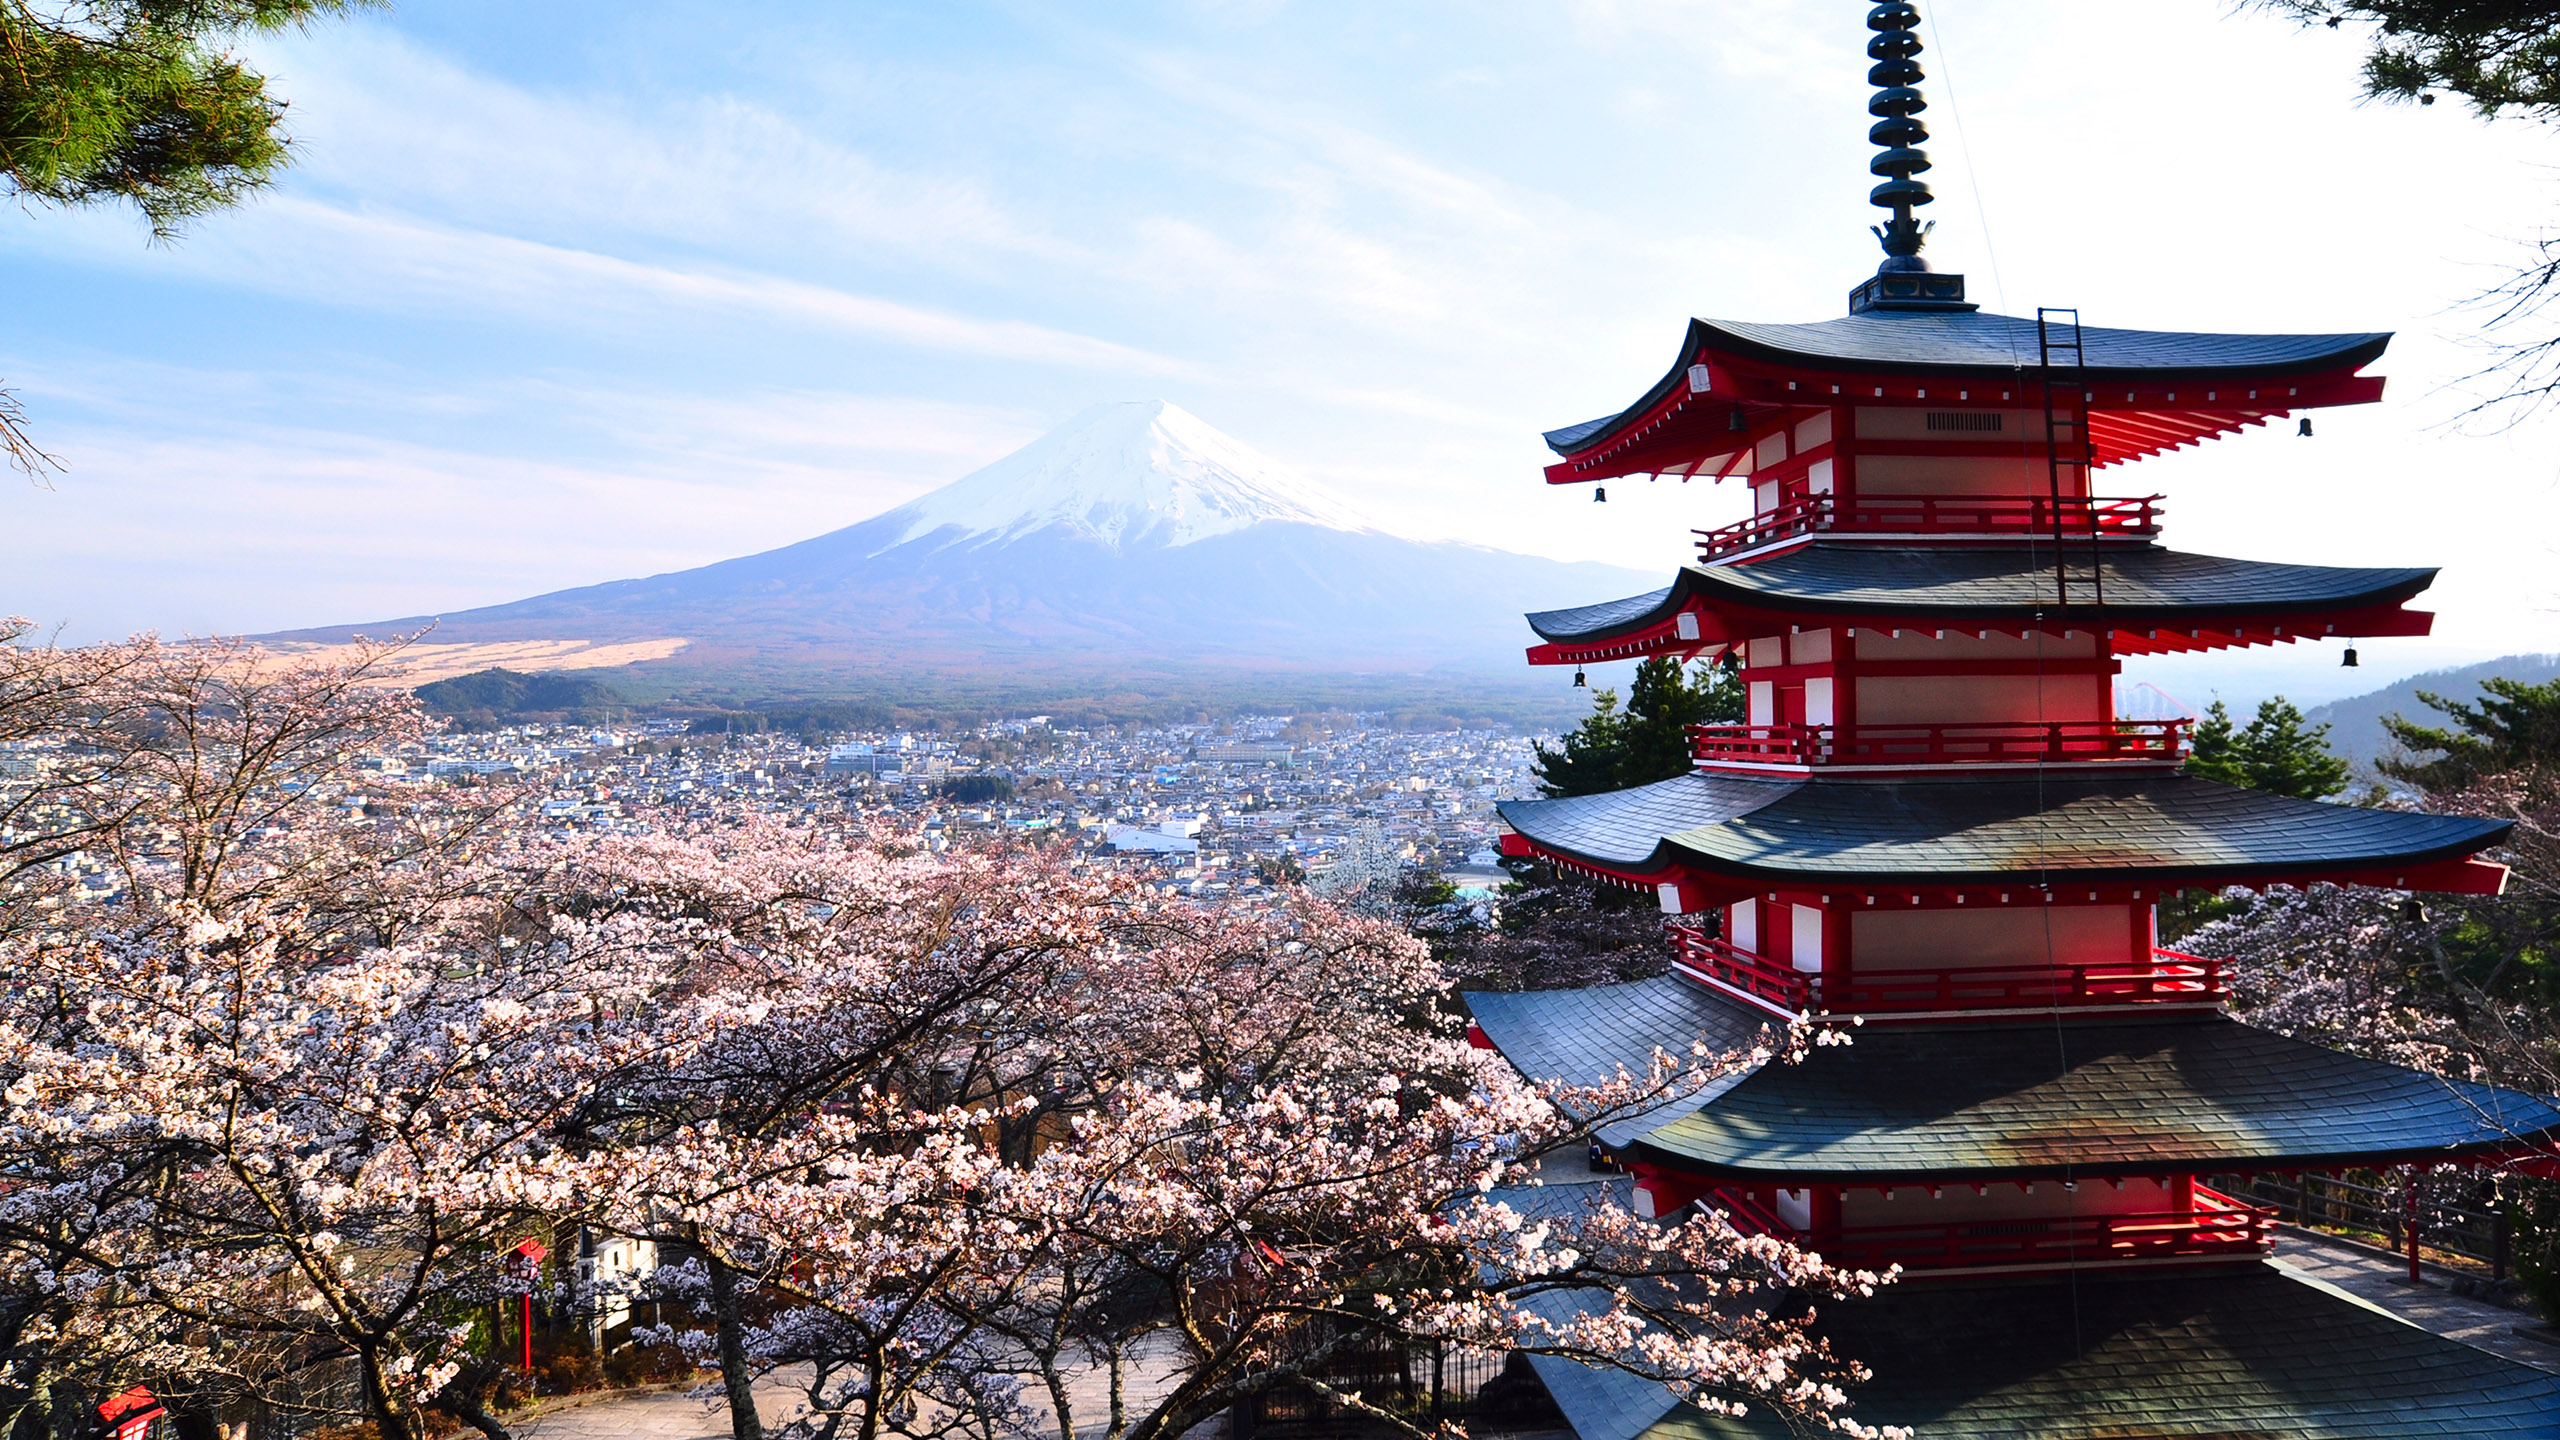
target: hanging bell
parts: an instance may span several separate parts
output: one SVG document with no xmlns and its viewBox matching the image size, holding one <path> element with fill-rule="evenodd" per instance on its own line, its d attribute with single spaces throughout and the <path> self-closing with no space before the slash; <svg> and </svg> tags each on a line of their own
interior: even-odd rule
<svg viewBox="0 0 2560 1440">
<path fill-rule="evenodd" d="M 1587 678 L 1585 672 L 1578 667 L 1573 679 L 1573 687 L 1578 688 L 1587 688 Z"/>
<path fill-rule="evenodd" d="M 2342 668 L 2359 668 L 2360 662 L 2357 648 L 2352 643 L 2345 649 L 2342 661 Z"/>
<path fill-rule="evenodd" d="M 1595 487 L 1594 498 L 1595 503 L 1605 503 L 1607 498 L 1606 493 L 1605 486 Z"/>
<path fill-rule="evenodd" d="M 1728 431 L 1737 433 L 1745 431 L 1750 427 L 1745 408 L 1737 404 L 1730 412 L 1728 422 Z"/>
<path fill-rule="evenodd" d="M 2311 417 L 2305 416 L 2300 419 L 2298 429 L 2298 436 L 2302 438 L 2310 438 L 2314 436 L 2313 423 Z"/>
</svg>

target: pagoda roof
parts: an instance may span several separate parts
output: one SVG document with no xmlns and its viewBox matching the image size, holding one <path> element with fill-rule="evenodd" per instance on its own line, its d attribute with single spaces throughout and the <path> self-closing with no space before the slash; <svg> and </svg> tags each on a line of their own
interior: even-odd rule
<svg viewBox="0 0 2560 1440">
<path fill-rule="evenodd" d="M 2213 1168 L 2308 1169 L 2504 1151 L 2560 1127 L 2560 1110 L 2539 1097 L 2439 1077 L 2331 1050 L 2215 1015 L 1868 1028 L 1848 1046 L 1816 1048 L 1799 1063 L 1766 1065 L 1711 1100 L 1649 1130 L 1629 1153 L 1705 1174 L 1821 1183 L 1953 1182 L 2069 1172 L 2089 1179 Z"/>
<path fill-rule="evenodd" d="M 1840 539 L 1817 539 L 1739 563 L 1683 566 L 1670 586 L 1623 599 L 1527 615 L 1530 628 L 1551 645 L 1580 649 L 1661 638 L 1660 648 L 1730 643 L 1799 616 L 1856 617 L 1878 623 L 2075 623 L 2117 630 L 2142 649 L 2146 631 L 2213 627 L 2263 631 L 2283 619 L 2354 615 L 2361 635 L 2395 633 L 2429 617 L 2392 612 L 2430 586 L 2438 570 L 2430 567 L 2335 567 L 2251 561 L 2169 550 L 2155 545 L 2119 545 L 2065 545 L 2058 587 L 2054 545 L 2000 542 L 1953 545 L 1904 545 Z M 1693 640 L 1679 642 L 1669 631 L 1683 611 L 1697 611 L 1705 622 Z"/>
<path fill-rule="evenodd" d="M 2014 380 L 2040 362 L 2036 320 L 1985 313 L 1877 311 L 1810 323 L 1770 323 L 1693 319 L 1672 369 L 1632 405 L 1619 412 L 1545 433 L 1550 449 L 1569 458 L 1611 440 L 1688 387 L 1688 366 L 1715 357 L 1776 373 Z M 2348 375 L 2379 357 L 2392 339 L 2389 333 L 2252 335 L 2115 329 L 2083 327 L 2083 381 L 2098 390 L 2109 386 L 2151 388 L 2187 381 L 2202 384 Z M 2232 413 L 2271 414 L 2321 400 L 2287 396 L 2294 404 L 2236 396 L 2210 402 Z"/>
<path fill-rule="evenodd" d="M 1701 1042 L 1715 1052 L 1751 1045 L 1772 1023 L 1768 1013 L 1733 1002 L 1711 990 L 1666 976 L 1617 985 L 1539 992 L 1471 992 L 1464 996 L 1471 1019 L 1513 1067 L 1534 1081 L 1586 1086 L 1605 1084 L 1621 1073 L 1643 1077 L 1657 1049 L 1679 1059 Z M 1660 1121 L 1660 1109 L 1651 1118 L 1636 1115 L 1602 1127 L 1600 1139 L 1610 1147 L 1631 1143 Z M 1696 1103 L 1695 1094 L 1670 1104 Z"/>
<path fill-rule="evenodd" d="M 1995 886 L 2103 878 L 2110 886 L 2351 877 L 2388 885 L 2427 866 L 2460 860 L 2501 841 L 2510 822 L 2316 803 L 2177 774 L 2077 774 L 2055 771 L 2017 777 L 1805 778 L 1702 772 L 1601 795 L 1501 802 L 1500 817 L 1540 850 L 1630 879 L 1704 872 L 1738 895 L 1781 885 Z"/>
<path fill-rule="evenodd" d="M 1942 1440 L 2092 1440 L 2139 1435 L 2164 1440 L 2335 1440 L 2433 1440 L 2437 1437 L 2552 1436 L 2560 1430 L 2560 1377 L 2428 1332 L 2355 1298 L 2265 1264 L 2208 1271 L 2000 1281 L 1897 1283 L 1868 1298 L 1825 1303 L 1816 1328 L 1837 1355 L 1867 1364 L 1873 1378 L 1850 1389 L 1850 1414 L 1863 1425 L 1900 1425 Z M 1535 1356 L 1531 1362 L 1580 1440 L 1783 1440 L 1796 1434 L 1766 1405 L 1751 1404 L 1745 1417 L 1714 1416 L 1652 1382 L 1557 1357 Z"/>
</svg>

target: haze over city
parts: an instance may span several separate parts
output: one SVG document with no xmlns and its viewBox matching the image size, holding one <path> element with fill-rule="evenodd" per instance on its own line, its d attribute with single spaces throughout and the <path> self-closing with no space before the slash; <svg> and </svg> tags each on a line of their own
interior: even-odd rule
<svg viewBox="0 0 2560 1440">
<path fill-rule="evenodd" d="M 1540 484 L 1538 431 L 1612 411 L 1667 363 L 1686 315 L 1778 320 L 1830 314 L 1871 264 L 1857 29 L 1810 5 L 1352 6 L 1180 3 L 1073 10 L 1024 6 L 726 7 L 713 27 L 688 6 L 404 4 L 249 45 L 292 102 L 297 161 L 275 189 L 160 246 L 127 211 L 0 215 L 11 319 L 0 362 L 69 472 L 10 501 L 19 552 L 9 605 L 77 640 L 136 630 L 254 632 L 447 611 L 736 556 L 853 523 L 990 462 L 1096 402 L 1166 397 L 1331 488 L 1398 533 L 1660 571 L 1679 559 L 1688 529 L 1743 513 L 1740 487 L 1620 484 L 1606 507 Z M 2075 304 L 2092 323 L 2171 329 L 2394 329 L 2385 402 L 2322 415 L 2316 439 L 2255 430 L 2155 464 L 2182 549 L 2350 564 L 2441 563 L 2435 638 L 2365 646 L 2371 678 L 2548 646 L 2554 478 L 2538 428 L 2472 435 L 2456 425 L 2478 314 L 2460 309 L 2539 228 L 2553 192 L 2530 129 L 2445 107 L 2356 104 L 2357 39 L 2203 2 L 2146 8 L 1960 0 L 1932 11 L 1937 265 L 1967 273 L 1989 309 Z M 2284 688 L 2307 702 L 2370 687 L 2313 647 L 2281 647 L 2241 665 L 2133 665 L 2183 698 Z"/>
</svg>

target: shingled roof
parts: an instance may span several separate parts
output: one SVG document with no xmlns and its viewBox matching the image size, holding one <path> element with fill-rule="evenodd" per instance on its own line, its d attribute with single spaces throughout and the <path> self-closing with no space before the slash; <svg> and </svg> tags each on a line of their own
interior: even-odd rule
<svg viewBox="0 0 2560 1440">
<path fill-rule="evenodd" d="M 1694 604 L 1792 613 L 1943 619 L 1948 622 L 2087 621 L 2117 629 L 2178 628 L 2235 618 L 2282 617 L 2403 604 L 2433 583 L 2435 568 L 2311 566 L 2250 561 L 2173 551 L 2153 545 L 2104 546 L 2093 565 L 2087 545 L 2065 547 L 2061 582 L 2071 603 L 2059 604 L 2055 550 L 2051 544 L 1884 545 L 1843 539 L 1820 540 L 1743 563 L 1684 567 L 1670 587 L 1623 599 L 1527 615 L 1532 630 L 1549 642 L 1591 642 L 1649 629 Z"/>
<path fill-rule="evenodd" d="M 2155 1174 L 2204 1168 L 2318 1168 L 2501 1150 L 2560 1127 L 2560 1108 L 2530 1095 L 2442 1078 L 2294 1040 L 2216 1014 L 2029 1025 L 1986 1023 L 1869 1028 L 1847 1046 L 1817 1049 L 1799 1063 L 1767 1065 L 1719 1095 L 1648 1131 L 1627 1153 L 1710 1174 L 1842 1183 L 1972 1180 L 2070 1172 L 2083 1176 Z"/>
<path fill-rule="evenodd" d="M 1679 979 L 1658 977 L 1626 984 L 1540 992 L 1469 992 L 1463 997 L 1475 1024 L 1514 1067 L 1531 1080 L 1586 1086 L 1606 1083 L 1621 1073 L 1643 1077 L 1657 1049 L 1684 1061 L 1699 1044 L 1719 1053 L 1752 1044 L 1771 1024 L 1770 1015 Z M 1649 1116 L 1632 1116 L 1601 1128 L 1601 1142 L 1614 1148 L 1631 1142 L 1659 1123 L 1661 1111 Z"/>
<path fill-rule="evenodd" d="M 1896 1284 L 1869 1299 L 1825 1305 L 1818 1328 L 1838 1355 L 1868 1364 L 1874 1378 L 1851 1389 L 1851 1414 L 1863 1424 L 1908 1426 L 1932 1440 L 2124 1440 L 2231 1440 L 2435 1440 L 2439 1437 L 2549 1437 L 2560 1433 L 2560 1377 L 2427 1332 L 2355 1299 L 2258 1264 L 2243 1268 L 2159 1276 Z M 1762 1404 L 1742 1418 L 1712 1416 L 1654 1384 L 1548 1357 L 1532 1361 L 1580 1440 L 1779 1440 L 1796 1434 Z"/>
<path fill-rule="evenodd" d="M 1645 412 L 1682 384 L 1691 359 L 1705 352 L 1804 371 L 2006 379 L 2039 362 L 2038 328 L 2034 319 L 1975 312 L 1923 313 L 1878 311 L 1807 323 L 1767 323 L 1693 319 L 1674 368 L 1628 410 L 1545 433 L 1546 442 L 1560 455 L 1571 455 L 1611 435 L 1618 423 Z M 2204 383 L 2352 372 L 2380 356 L 2391 338 L 2388 333 L 2251 335 L 2126 330 L 2091 326 L 2081 330 L 2087 362 L 2084 378 L 2092 384 L 2160 384 L 2192 379 Z"/>
<path fill-rule="evenodd" d="M 2508 822 L 2314 803 L 2175 774 L 1869 780 L 1852 778 L 1774 779 L 1719 773 L 1697 773 L 1623 791 L 1561 799 L 1503 801 L 1497 808 L 1504 821 L 1543 849 L 1609 869 L 1645 873 L 1681 866 L 1760 882 L 1994 884 L 2102 875 L 2110 884 L 2216 882 L 2381 869 L 2466 857 L 2499 842 L 2512 827 Z"/>
</svg>

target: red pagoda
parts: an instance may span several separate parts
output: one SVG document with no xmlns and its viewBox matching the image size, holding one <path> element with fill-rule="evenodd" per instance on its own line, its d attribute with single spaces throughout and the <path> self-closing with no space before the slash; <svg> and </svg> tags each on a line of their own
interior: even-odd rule
<svg viewBox="0 0 2560 1440">
<path fill-rule="evenodd" d="M 2209 1189 L 2205 1176 L 2497 1161 L 2560 1135 L 2560 1110 L 2536 1097 L 2446 1080 L 2260 1031 L 2226 1016 L 2223 967 L 2157 944 L 2156 905 L 2180 891 L 2319 882 L 2468 894 L 2499 892 L 2501 822 L 2303 802 L 2182 775 L 2187 722 L 2118 720 L 2112 686 L 2124 655 L 2429 632 L 2430 614 L 2409 608 L 2435 571 L 2268 564 L 2166 548 L 2159 497 L 2103 482 L 2129 462 L 2320 407 L 2374 402 L 2387 335 L 2200 335 L 2082 327 L 2076 314 L 1986 315 L 1920 257 L 1927 190 L 1916 9 L 1896 0 L 1869 13 L 1883 265 L 1838 319 L 1795 325 L 1692 320 L 1669 372 L 1620 413 L 1550 433 L 1550 484 L 1597 484 L 1628 475 L 1738 477 L 1753 490 L 1751 519 L 1698 535 L 1697 560 L 1652 594 L 1533 616 L 1533 665 L 1730 657 L 1748 691 L 1748 723 L 1700 728 L 1692 774 L 1619 793 L 1503 804 L 1505 853 L 1659 895 L 1678 949 L 1673 976 L 1590 990 L 1468 996 L 1478 1034 L 1531 1077 L 1594 1081 L 1700 1039 L 1741 1043 L 1776 1016 L 1863 1024 L 1852 1044 L 1762 1068 L 1603 1134 L 1604 1159 L 1631 1173 L 1638 1210 L 1664 1217 L 1701 1203 L 1853 1266 L 1903 1265 L 1904 1281 L 1824 1318 L 1836 1348 L 1876 1372 L 1854 1398 L 1858 1419 L 1939 1436 L 2351 1436 L 2560 1434 L 2560 1378 L 2433 1335 L 2270 1266 L 2275 1216 Z M 1785 1433 L 1707 1414 L 1633 1379 L 1542 1360 L 1540 1371 L 1584 1440 Z"/>
</svg>

